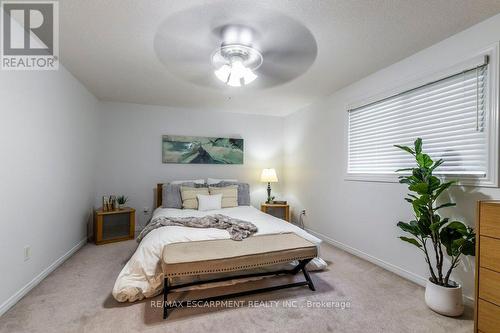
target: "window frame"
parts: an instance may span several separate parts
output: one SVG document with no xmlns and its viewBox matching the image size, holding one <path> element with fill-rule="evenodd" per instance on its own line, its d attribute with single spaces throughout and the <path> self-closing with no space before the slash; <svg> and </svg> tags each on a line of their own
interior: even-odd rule
<svg viewBox="0 0 500 333">
<path fill-rule="evenodd" d="M 444 180 L 458 180 L 457 185 L 488 187 L 498 187 L 499 175 L 499 123 L 499 79 L 500 75 L 499 70 L 499 48 L 500 43 L 496 43 L 466 58 L 467 59 L 444 70 L 429 72 L 419 76 L 419 78 L 400 82 L 395 84 L 395 88 L 372 94 L 366 98 L 359 98 L 353 103 L 346 105 L 345 120 L 345 132 L 344 136 L 346 140 L 345 148 L 344 179 L 348 181 L 383 182 L 398 183 L 398 174 L 354 173 L 348 173 L 349 153 L 349 110 L 351 110 L 384 99 L 420 86 L 430 82 L 438 80 L 462 71 L 467 68 L 473 67 L 473 64 L 478 62 L 478 58 L 487 56 L 489 60 L 488 64 L 487 73 L 488 94 L 486 112 L 486 124 L 485 131 L 487 131 L 487 152 L 488 164 L 486 177 L 480 177 L 472 175 L 440 175 L 439 177 Z"/>
</svg>

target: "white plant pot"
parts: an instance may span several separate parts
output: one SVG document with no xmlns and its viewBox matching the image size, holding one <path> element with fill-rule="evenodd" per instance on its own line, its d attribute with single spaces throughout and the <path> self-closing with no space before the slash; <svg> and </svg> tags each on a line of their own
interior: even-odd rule
<svg viewBox="0 0 500 333">
<path fill-rule="evenodd" d="M 445 287 L 435 284 L 428 280 L 426 285 L 425 294 L 425 301 L 428 307 L 434 311 L 442 315 L 455 317 L 456 316 L 460 316 L 464 310 L 462 290 L 462 286 L 454 282 L 450 281 L 450 283 L 455 284 L 457 287 Z"/>
</svg>

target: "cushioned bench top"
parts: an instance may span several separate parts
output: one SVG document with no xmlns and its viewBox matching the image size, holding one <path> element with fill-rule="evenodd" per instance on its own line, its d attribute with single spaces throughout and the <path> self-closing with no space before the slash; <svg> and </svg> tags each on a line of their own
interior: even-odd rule
<svg viewBox="0 0 500 333">
<path fill-rule="evenodd" d="M 252 236 L 240 241 L 228 240 L 212 240 L 176 243 L 167 245 L 164 249 L 162 266 L 165 276 L 171 277 L 176 276 L 205 274 L 243 270 L 259 267 L 317 257 L 317 248 L 315 244 L 293 233 L 281 234 Z"/>
</svg>

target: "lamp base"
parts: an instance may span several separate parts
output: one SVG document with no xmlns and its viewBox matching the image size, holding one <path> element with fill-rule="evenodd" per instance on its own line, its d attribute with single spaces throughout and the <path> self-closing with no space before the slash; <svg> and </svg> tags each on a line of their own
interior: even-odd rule
<svg viewBox="0 0 500 333">
<path fill-rule="evenodd" d="M 268 182 L 267 191 L 267 195 L 268 197 L 266 203 L 271 204 L 274 198 L 275 197 L 271 197 L 271 187 L 270 182 Z"/>
</svg>

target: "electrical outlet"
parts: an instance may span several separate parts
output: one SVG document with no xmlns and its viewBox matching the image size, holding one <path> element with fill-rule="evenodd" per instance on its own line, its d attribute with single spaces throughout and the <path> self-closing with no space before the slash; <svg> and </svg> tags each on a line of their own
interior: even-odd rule
<svg viewBox="0 0 500 333">
<path fill-rule="evenodd" d="M 150 210 L 150 208 L 148 207 L 143 207 L 143 213 L 145 214 L 149 214 Z"/>
<path fill-rule="evenodd" d="M 306 211 L 304 208 L 301 212 L 301 215 L 306 215 Z"/>
<path fill-rule="evenodd" d="M 31 259 L 31 247 L 29 246 L 25 246 L 24 249 L 24 261 L 27 261 Z"/>
</svg>

